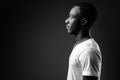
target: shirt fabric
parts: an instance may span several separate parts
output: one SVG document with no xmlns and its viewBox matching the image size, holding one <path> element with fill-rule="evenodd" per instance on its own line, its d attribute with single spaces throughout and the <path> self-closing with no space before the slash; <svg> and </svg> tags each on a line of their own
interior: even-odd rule
<svg viewBox="0 0 120 80">
<path fill-rule="evenodd" d="M 83 80 L 83 76 L 94 76 L 98 77 L 98 80 L 100 80 L 101 71 L 101 67 L 102 59 L 100 49 L 98 45 L 94 39 L 92 38 L 91 38 L 87 40 L 77 44 L 73 49 L 70 55 L 69 60 L 69 66 L 68 71 L 67 80 Z"/>
</svg>

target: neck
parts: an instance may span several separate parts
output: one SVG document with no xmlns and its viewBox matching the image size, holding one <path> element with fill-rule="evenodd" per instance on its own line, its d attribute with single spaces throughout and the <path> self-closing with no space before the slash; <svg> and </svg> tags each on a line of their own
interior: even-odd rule
<svg viewBox="0 0 120 80">
<path fill-rule="evenodd" d="M 83 30 L 79 31 L 79 32 L 76 36 L 76 43 L 80 42 L 78 43 L 80 43 L 90 38 L 91 38 L 90 35 L 90 34 L 89 30 Z"/>
</svg>

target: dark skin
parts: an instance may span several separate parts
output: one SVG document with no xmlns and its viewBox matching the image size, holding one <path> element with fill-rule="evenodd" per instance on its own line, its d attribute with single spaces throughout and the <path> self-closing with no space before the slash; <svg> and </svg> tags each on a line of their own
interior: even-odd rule
<svg viewBox="0 0 120 80">
<path fill-rule="evenodd" d="M 67 23 L 66 27 L 68 32 L 68 33 L 72 34 L 76 36 L 76 44 L 79 42 L 80 43 L 90 38 L 91 38 L 90 33 L 90 31 L 87 27 L 86 29 L 87 25 L 87 21 L 88 22 L 86 18 L 82 17 L 81 18 L 81 13 L 80 15 L 81 11 L 79 6 L 76 6 L 72 8 L 70 12 L 69 18 L 67 19 L 66 19 L 65 23 Z M 84 76 L 83 74 L 83 80 L 98 80 L 98 77 L 94 76 Z"/>
<path fill-rule="evenodd" d="M 76 6 L 72 8 L 70 12 L 69 18 L 67 19 L 66 19 L 65 23 L 67 23 L 66 28 L 68 32 L 68 33 L 72 34 L 76 36 L 76 42 L 79 42 L 77 41 L 81 42 L 86 40 L 90 38 L 89 30 L 85 28 L 86 24 L 87 24 L 87 20 L 84 18 L 80 17 L 80 15 L 81 11 L 80 11 L 78 6 Z"/>
</svg>

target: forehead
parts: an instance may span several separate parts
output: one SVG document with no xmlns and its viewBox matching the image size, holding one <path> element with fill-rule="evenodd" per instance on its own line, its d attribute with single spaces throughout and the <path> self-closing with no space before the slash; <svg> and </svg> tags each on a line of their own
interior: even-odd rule
<svg viewBox="0 0 120 80">
<path fill-rule="evenodd" d="M 70 11 L 70 13 L 68 14 L 75 16 L 79 14 L 80 12 L 80 7 L 78 6 L 74 6 Z"/>
</svg>

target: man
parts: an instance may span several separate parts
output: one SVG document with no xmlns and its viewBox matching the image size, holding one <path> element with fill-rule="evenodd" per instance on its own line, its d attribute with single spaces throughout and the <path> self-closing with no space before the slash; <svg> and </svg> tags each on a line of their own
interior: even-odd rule
<svg viewBox="0 0 120 80">
<path fill-rule="evenodd" d="M 68 24 L 66 26 L 68 33 L 72 34 L 76 36 L 76 43 L 70 55 L 69 60 L 69 66 L 68 71 L 67 80 L 100 80 L 101 71 L 101 67 L 102 59 L 100 49 L 98 45 L 94 39 L 90 36 L 90 29 L 93 24 L 95 21 L 97 17 L 97 11 L 94 5 L 90 3 L 82 2 L 72 8 L 69 14 L 69 18 L 64 21 Z"/>
</svg>

